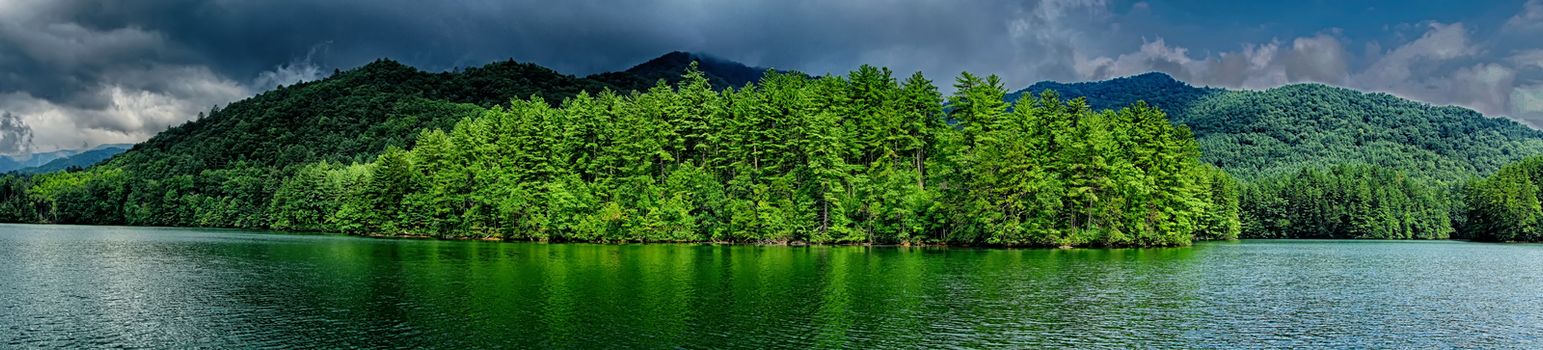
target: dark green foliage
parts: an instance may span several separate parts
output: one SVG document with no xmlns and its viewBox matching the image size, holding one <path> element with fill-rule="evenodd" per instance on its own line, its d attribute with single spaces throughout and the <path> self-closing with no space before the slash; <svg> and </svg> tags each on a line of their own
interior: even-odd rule
<svg viewBox="0 0 1543 350">
<path fill-rule="evenodd" d="M 1243 214 L 1243 236 L 1250 238 L 1343 238 L 1366 239 L 1447 239 L 1453 234 L 1450 196 L 1443 188 L 1426 179 L 1411 178 L 1401 171 L 1363 164 L 1359 165 L 1337 165 L 1326 168 L 1313 167 L 1265 176 L 1245 186 L 1241 199 Z"/>
<path fill-rule="evenodd" d="M 1472 176 L 1489 174 L 1507 162 L 1543 152 L 1543 133 L 1503 118 L 1488 118 L 1464 108 L 1431 106 L 1379 93 L 1367 93 L 1315 84 L 1298 84 L 1260 91 L 1232 91 L 1192 87 L 1157 72 L 1100 82 L 1068 84 L 1045 82 L 1036 84 L 1025 91 L 1055 90 L 1071 96 L 1086 96 L 1094 108 L 1148 101 L 1167 111 L 1173 121 L 1193 129 L 1202 152 L 1202 159 L 1249 183 L 1244 197 L 1245 237 L 1404 238 L 1443 238 L 1455 234 L 1452 223 L 1464 221 L 1456 184 Z M 1355 208 L 1343 200 L 1366 200 Z"/>
<path fill-rule="evenodd" d="M 1093 109 L 1115 109 L 1141 102 L 1145 102 L 1166 112 L 1175 119 L 1181 118 L 1183 113 L 1195 102 L 1210 95 L 1225 92 L 1220 89 L 1194 87 L 1174 79 L 1164 73 L 1153 72 L 1097 82 L 1065 83 L 1046 81 L 1036 83 L 1027 88 L 1007 95 L 1007 101 L 1014 101 L 1023 96 L 1036 96 L 1047 90 L 1054 91 L 1063 96 L 1085 98 Z"/>
<path fill-rule="evenodd" d="M 1094 109 L 1115 108 L 1143 101 L 1163 109 L 1174 122 L 1191 127 L 1201 147 L 1203 159 L 1246 181 L 1271 173 L 1322 164 L 1361 163 L 1402 170 L 1410 175 L 1455 183 L 1475 174 L 1488 174 L 1506 163 L 1533 154 L 1543 153 L 1543 133 L 1503 118 L 1489 118 L 1471 110 L 1447 106 L 1433 106 L 1381 93 L 1368 93 L 1316 84 L 1295 84 L 1261 91 L 1216 89 L 1192 87 L 1160 73 L 1151 73 L 1099 82 L 1066 84 L 1044 81 L 1014 94 L 1035 93 L 1049 89 L 1070 97 L 1085 97 Z"/>
<path fill-rule="evenodd" d="M 1464 189 L 1467 219 L 1463 229 L 1472 239 L 1490 241 L 1543 241 L 1543 204 L 1539 203 L 1543 195 L 1543 156 L 1533 156 L 1505 166 L 1490 177 L 1470 182 Z"/>
<path fill-rule="evenodd" d="M 1205 153 L 1203 159 L 1245 179 L 1273 171 L 1298 168 L 1305 164 L 1362 163 L 1405 171 L 1411 175 L 1453 183 L 1477 174 L 1488 174 L 1506 163 L 1530 154 L 1543 153 L 1543 133 L 1502 118 L 1488 118 L 1470 110 L 1454 107 L 1437 107 L 1406 100 L 1385 94 L 1366 93 L 1314 84 L 1298 84 L 1262 91 L 1234 91 L 1214 95 L 1195 104 L 1176 121 L 1193 127 Z"/>
<path fill-rule="evenodd" d="M 1241 224 L 1240 218 L 1241 212 L 1240 196 L 1242 184 L 1224 171 L 1213 166 L 1205 165 L 1196 172 L 1200 182 L 1207 188 L 1206 192 L 1209 197 L 1204 200 L 1210 204 L 1199 218 L 1198 228 L 1195 234 L 1196 239 L 1209 240 L 1230 240 L 1240 238 Z"/>
</svg>

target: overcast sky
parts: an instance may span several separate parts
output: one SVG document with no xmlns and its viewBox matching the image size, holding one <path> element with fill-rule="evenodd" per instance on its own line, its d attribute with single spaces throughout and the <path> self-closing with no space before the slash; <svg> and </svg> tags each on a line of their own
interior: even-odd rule
<svg viewBox="0 0 1543 350">
<path fill-rule="evenodd" d="M 997 1 L 804 1 L 800 0 L 522 1 L 288 0 L 128 1 L 0 0 L 0 154 L 140 141 L 205 111 L 267 89 L 388 57 L 428 70 L 445 70 L 509 58 L 537 63 L 575 75 L 622 69 L 674 49 L 701 52 L 754 65 L 821 73 L 843 73 L 863 63 L 888 66 L 899 72 L 921 71 L 944 86 L 960 71 L 999 74 L 1014 90 L 1040 80 L 1098 80 L 1156 70 L 1197 85 L 1258 89 L 1309 81 L 1389 93 L 1426 102 L 1466 106 L 1490 115 L 1506 115 L 1535 127 L 1543 125 L 1543 0 L 1460 1 L 1162 1 L 1088 0 Z"/>
</svg>

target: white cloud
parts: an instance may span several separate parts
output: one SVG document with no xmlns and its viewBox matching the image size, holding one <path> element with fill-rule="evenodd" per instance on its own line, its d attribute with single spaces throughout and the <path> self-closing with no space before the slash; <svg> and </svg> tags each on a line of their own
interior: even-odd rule
<svg viewBox="0 0 1543 350">
<path fill-rule="evenodd" d="M 1537 31 L 1543 28 L 1543 0 L 1528 0 L 1517 14 L 1507 20 L 1503 28 L 1508 31 L 1519 32 Z"/>
<path fill-rule="evenodd" d="M 1380 90 L 1394 90 L 1407 86 L 1417 80 L 1426 80 L 1441 62 L 1469 56 L 1478 52 L 1477 48 L 1469 43 L 1467 31 L 1461 23 L 1448 24 L 1430 23 L 1428 31 L 1419 38 L 1383 54 L 1380 58 L 1354 77 L 1355 85 Z M 1422 74 L 1415 74 L 1418 69 Z"/>
<path fill-rule="evenodd" d="M 301 82 L 318 80 L 322 75 L 320 68 L 308 62 L 296 62 L 288 64 L 281 65 L 272 70 L 260 73 L 254 80 L 251 86 L 254 91 L 263 91 L 271 89 L 281 85 L 287 85 Z"/>
<path fill-rule="evenodd" d="M 203 66 L 157 66 L 146 69 L 119 71 L 105 77 L 103 83 L 88 93 L 103 101 L 100 106 L 62 103 L 23 92 L 0 93 L 0 104 L 8 112 L 18 115 L 24 123 L 32 127 L 36 150 L 43 151 L 109 143 L 133 143 L 141 141 L 172 126 L 180 124 L 215 106 L 249 96 L 253 93 L 247 87 L 219 76 Z"/>
<path fill-rule="evenodd" d="M 1520 69 L 1531 70 L 1543 70 L 1543 49 L 1532 49 L 1522 51 L 1507 57 L 1506 61 Z"/>
</svg>

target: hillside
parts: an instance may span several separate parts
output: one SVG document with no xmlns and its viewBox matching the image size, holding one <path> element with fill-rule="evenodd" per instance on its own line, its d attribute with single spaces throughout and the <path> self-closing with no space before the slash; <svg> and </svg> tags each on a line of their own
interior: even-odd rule
<svg viewBox="0 0 1543 350">
<path fill-rule="evenodd" d="M 323 162 L 347 164 L 370 161 L 387 149 L 411 147 L 422 130 L 451 128 L 458 121 L 480 115 L 493 106 L 508 105 L 511 100 L 537 97 L 554 106 L 583 92 L 623 91 L 652 86 L 657 79 L 679 80 L 680 73 L 696 59 L 711 83 L 741 85 L 760 78 L 764 70 L 700 55 L 672 52 L 622 72 L 603 74 L 594 79 L 566 75 L 538 65 L 509 60 L 461 70 L 433 73 L 383 59 L 318 80 L 280 87 L 208 112 L 192 121 L 170 129 L 101 164 L 83 171 L 36 177 L 5 177 L 0 190 L 0 221 L 189 226 L 263 227 L 266 223 L 267 200 L 299 166 Z"/>
<path fill-rule="evenodd" d="M 1115 109 L 1142 101 L 1170 113 L 1187 109 L 1193 103 L 1203 98 L 1226 90 L 1211 88 L 1195 87 L 1179 81 L 1163 73 L 1152 72 L 1143 74 L 1095 82 L 1064 83 L 1049 81 L 1042 81 L 1007 95 L 1006 100 L 1012 102 L 1024 96 L 1035 96 L 1046 90 L 1051 90 L 1066 98 L 1085 97 L 1090 106 L 1097 110 L 1108 109 Z"/>
<path fill-rule="evenodd" d="M 1159 72 L 1097 82 L 1071 83 L 1040 82 L 1008 96 L 1052 90 L 1067 98 L 1086 97 L 1091 106 L 1102 109 L 1143 100 L 1166 111 L 1172 121 L 1190 126 L 1201 146 L 1204 160 L 1245 179 L 1268 174 L 1294 171 L 1306 165 L 1322 166 L 1340 163 L 1361 163 L 1401 170 L 1413 175 L 1452 182 L 1492 172 L 1504 164 L 1532 154 L 1543 153 L 1543 133 L 1506 119 L 1488 117 L 1461 107 L 1434 106 L 1381 93 L 1369 93 L 1317 84 L 1296 84 L 1259 91 L 1193 87 Z"/>
<path fill-rule="evenodd" d="M 279 167 L 323 160 L 350 161 L 367 159 L 389 146 L 407 146 L 419 129 L 449 126 L 457 120 L 477 114 L 485 107 L 507 102 L 512 98 L 538 96 L 551 101 L 559 101 L 585 90 L 601 90 L 607 85 L 558 73 L 537 65 L 504 61 L 456 72 L 430 73 L 389 60 L 381 60 L 321 80 L 286 86 L 229 105 L 202 118 L 159 134 L 110 162 L 110 166 L 162 173 L 189 174 L 208 168 L 226 168 L 236 164 Z"/>
</svg>

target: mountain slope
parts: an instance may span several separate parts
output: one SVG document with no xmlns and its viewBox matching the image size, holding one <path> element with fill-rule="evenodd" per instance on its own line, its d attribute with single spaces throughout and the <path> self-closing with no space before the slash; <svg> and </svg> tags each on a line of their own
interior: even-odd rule
<svg viewBox="0 0 1543 350">
<path fill-rule="evenodd" d="M 1023 96 L 1035 96 L 1046 90 L 1054 91 L 1064 98 L 1084 97 L 1095 110 L 1116 109 L 1142 100 L 1165 111 L 1184 110 L 1196 101 L 1225 90 L 1213 88 L 1195 87 L 1179 81 L 1163 73 L 1151 72 L 1143 74 L 1095 82 L 1064 83 L 1049 81 L 1041 81 L 1021 90 L 1008 94 L 1005 100 L 1012 102 Z"/>
<path fill-rule="evenodd" d="M 457 122 L 517 99 L 538 97 L 554 106 L 583 92 L 629 91 L 632 83 L 651 79 L 696 60 L 712 71 L 715 85 L 740 84 L 759 77 L 762 70 L 694 54 L 672 53 L 612 76 L 617 83 L 562 74 L 538 65 L 506 61 L 450 72 L 430 73 L 385 59 L 314 81 L 281 87 L 209 112 L 206 116 L 170 129 L 105 162 L 82 171 L 45 174 L 34 178 L 8 177 L 0 185 L 0 207 L 16 209 L 0 214 L 0 220 L 32 222 L 187 226 L 261 227 L 266 224 L 268 201 L 284 179 L 295 173 L 301 164 L 369 162 L 387 149 L 411 147 L 423 130 L 448 129 Z"/>
<path fill-rule="evenodd" d="M 1336 163 L 1363 163 L 1402 170 L 1412 175 L 1452 181 L 1494 171 L 1503 164 L 1531 154 L 1543 153 L 1543 133 L 1504 118 L 1491 118 L 1461 107 L 1434 106 L 1381 93 L 1369 93 L 1317 84 L 1295 84 L 1259 91 L 1192 87 L 1158 72 L 1104 81 L 1066 84 L 1043 81 L 1014 94 L 1055 90 L 1065 98 L 1086 97 L 1091 106 L 1102 109 L 1144 100 L 1166 111 L 1172 120 L 1190 127 L 1200 142 L 1205 160 L 1243 178 L 1290 171 L 1306 166 Z"/>
<path fill-rule="evenodd" d="M 504 61 L 456 72 L 430 73 L 389 60 L 381 60 L 322 80 L 283 87 L 234 103 L 203 118 L 161 133 L 110 162 L 111 166 L 165 173 L 191 174 L 200 169 L 228 167 L 235 164 L 282 167 L 321 160 L 349 161 L 366 159 L 390 146 L 405 146 L 424 128 L 447 127 L 459 119 L 480 113 L 482 108 L 508 102 L 512 98 L 539 96 L 551 101 L 559 101 L 585 90 L 598 91 L 606 85 L 562 74 L 536 65 Z"/>
</svg>

